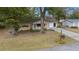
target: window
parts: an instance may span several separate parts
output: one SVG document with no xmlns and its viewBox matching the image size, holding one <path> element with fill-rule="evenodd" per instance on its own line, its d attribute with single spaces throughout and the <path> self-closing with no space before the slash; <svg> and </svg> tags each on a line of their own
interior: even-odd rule
<svg viewBox="0 0 79 59">
<path fill-rule="evenodd" d="M 21 27 L 30 27 L 28 25 L 24 25 Z"/>
<path fill-rule="evenodd" d="M 37 27 L 40 27 L 41 25 L 42 24 L 37 24 Z"/>
</svg>

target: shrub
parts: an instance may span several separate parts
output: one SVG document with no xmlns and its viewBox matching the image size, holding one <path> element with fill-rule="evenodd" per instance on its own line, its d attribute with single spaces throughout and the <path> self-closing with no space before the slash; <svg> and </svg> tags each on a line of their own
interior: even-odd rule
<svg viewBox="0 0 79 59">
<path fill-rule="evenodd" d="M 0 23 L 0 29 L 6 28 L 5 27 L 5 25 Z"/>
<path fill-rule="evenodd" d="M 6 28 L 5 27 L 5 23 L 4 19 L 0 19 L 0 29 Z"/>
<path fill-rule="evenodd" d="M 71 28 L 79 28 L 75 26 L 73 27 L 73 26 Z"/>
<path fill-rule="evenodd" d="M 10 28 L 13 28 L 14 32 L 13 30 L 14 35 L 17 34 L 18 31 L 20 27 L 18 21 L 17 21 L 14 19 L 7 19 L 6 22 L 6 26 Z"/>
<path fill-rule="evenodd" d="M 56 27 L 61 28 L 62 27 L 61 24 L 57 24 L 59 25 Z"/>
<path fill-rule="evenodd" d="M 19 24 L 17 20 L 13 19 L 7 19 L 6 22 L 6 26 L 15 28 L 19 28 Z"/>
<path fill-rule="evenodd" d="M 67 43 L 63 40 L 58 39 L 57 38 L 56 43 L 60 44 L 64 44 Z"/>
<path fill-rule="evenodd" d="M 61 44 L 65 44 L 66 43 L 65 40 L 65 35 L 62 35 L 62 33 L 56 41 L 56 43 Z"/>
</svg>

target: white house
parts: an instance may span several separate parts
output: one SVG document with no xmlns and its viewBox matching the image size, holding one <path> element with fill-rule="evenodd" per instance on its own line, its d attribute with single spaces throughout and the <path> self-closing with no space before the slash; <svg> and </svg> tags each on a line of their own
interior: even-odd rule
<svg viewBox="0 0 79 59">
<path fill-rule="evenodd" d="M 56 27 L 57 27 L 57 23 L 53 17 L 54 16 L 46 16 L 44 22 L 44 29 L 48 29 L 46 30 L 51 29 L 52 29 Z M 32 29 L 35 30 L 40 30 L 41 28 L 41 19 L 39 18 L 35 20 L 31 23 L 32 24 Z M 23 24 L 22 25 L 21 29 L 24 30 L 29 30 L 31 27 L 30 28 L 30 22 Z"/>
<path fill-rule="evenodd" d="M 52 21 L 53 22 L 45 21 L 44 22 L 44 28 L 47 29 L 52 29 L 56 27 L 57 27 L 57 23 Z M 34 22 L 32 26 L 33 30 L 40 30 L 41 28 L 41 21 L 37 21 L 35 22 Z"/>
<path fill-rule="evenodd" d="M 57 27 L 57 23 L 53 17 L 54 16 L 47 16 L 44 21 L 44 28 L 47 29 L 52 29 L 56 27 Z M 34 29 L 32 30 L 40 30 L 41 28 L 41 20 L 33 22 L 32 28 Z"/>
<path fill-rule="evenodd" d="M 63 26 L 70 27 L 78 27 L 79 29 L 79 19 L 64 19 L 66 20 L 61 20 Z"/>
</svg>

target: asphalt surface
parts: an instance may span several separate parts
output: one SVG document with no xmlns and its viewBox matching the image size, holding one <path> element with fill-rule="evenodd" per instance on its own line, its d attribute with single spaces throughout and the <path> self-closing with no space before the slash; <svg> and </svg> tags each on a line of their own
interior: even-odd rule
<svg viewBox="0 0 79 59">
<path fill-rule="evenodd" d="M 79 51 L 79 43 L 73 43 L 75 44 L 66 45 L 58 46 L 54 48 L 41 49 L 38 51 Z"/>
</svg>

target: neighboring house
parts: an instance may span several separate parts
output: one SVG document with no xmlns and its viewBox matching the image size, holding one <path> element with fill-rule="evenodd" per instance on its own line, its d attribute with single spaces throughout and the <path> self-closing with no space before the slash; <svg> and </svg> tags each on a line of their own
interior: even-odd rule
<svg viewBox="0 0 79 59">
<path fill-rule="evenodd" d="M 70 27 L 79 27 L 79 19 L 64 19 L 66 20 L 61 20 L 63 26 Z"/>
<path fill-rule="evenodd" d="M 29 23 L 27 24 L 22 24 L 20 29 L 19 30 L 19 31 L 24 30 L 29 30 L 30 28 L 30 24 Z"/>
</svg>

